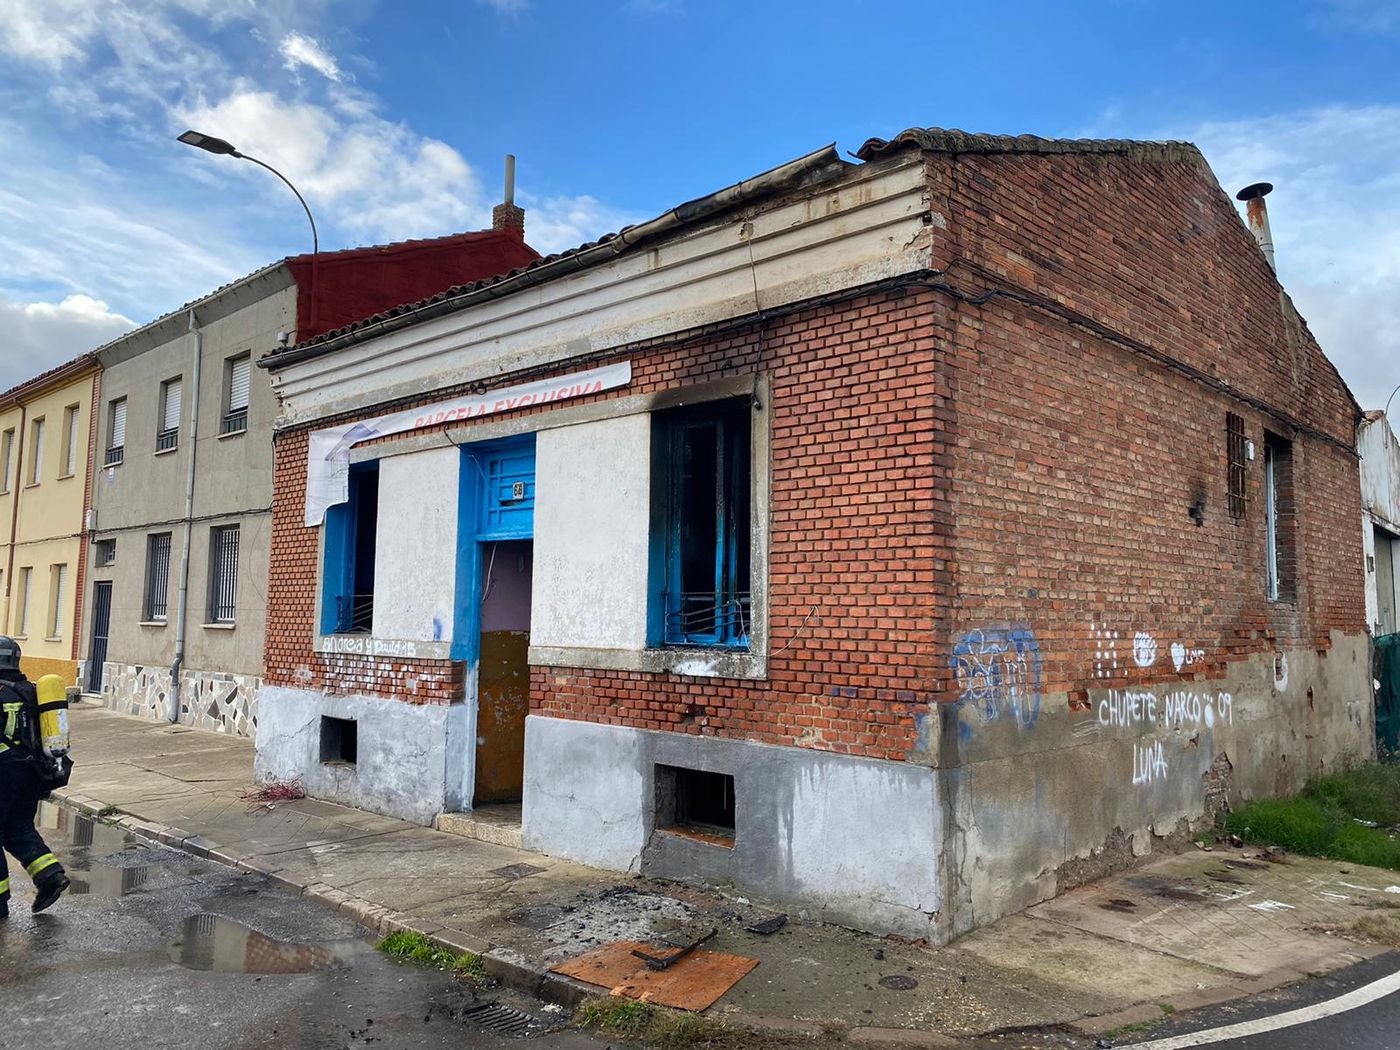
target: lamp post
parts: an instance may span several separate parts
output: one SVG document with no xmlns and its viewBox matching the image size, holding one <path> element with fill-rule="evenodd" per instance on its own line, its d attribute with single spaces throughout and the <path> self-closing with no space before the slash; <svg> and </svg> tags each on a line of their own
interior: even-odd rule
<svg viewBox="0 0 1400 1050">
<path fill-rule="evenodd" d="M 226 155 L 249 161 L 269 171 L 282 181 L 293 193 L 303 208 L 310 224 L 313 240 L 310 283 L 308 329 L 314 332 L 316 322 L 317 262 L 319 250 L 318 235 L 314 218 L 304 198 L 292 183 L 279 171 L 264 161 L 239 151 L 228 141 L 192 130 L 188 130 L 178 137 L 178 141 L 217 155 Z"/>
</svg>

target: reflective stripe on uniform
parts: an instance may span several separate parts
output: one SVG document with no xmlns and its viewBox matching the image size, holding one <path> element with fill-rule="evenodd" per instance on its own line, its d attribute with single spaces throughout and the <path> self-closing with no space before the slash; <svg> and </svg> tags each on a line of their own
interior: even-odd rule
<svg viewBox="0 0 1400 1050">
<path fill-rule="evenodd" d="M 59 863 L 58 858 L 51 853 L 46 853 L 35 860 L 26 866 L 26 872 L 32 877 L 36 876 L 42 871 L 48 868 Z"/>
<path fill-rule="evenodd" d="M 15 739 L 18 732 L 19 714 L 23 706 L 23 702 L 0 703 L 0 737 Z M 0 739 L 0 753 L 7 751 L 10 747 Z"/>
</svg>

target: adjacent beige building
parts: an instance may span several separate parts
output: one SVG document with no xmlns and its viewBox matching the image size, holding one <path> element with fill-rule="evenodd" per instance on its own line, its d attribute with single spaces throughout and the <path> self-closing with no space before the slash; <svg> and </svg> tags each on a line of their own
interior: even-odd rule
<svg viewBox="0 0 1400 1050">
<path fill-rule="evenodd" d="M 22 668 L 31 679 L 54 672 L 72 685 L 78 681 L 79 634 L 83 582 L 87 563 L 83 532 L 88 503 L 95 404 L 100 392 L 100 369 L 94 355 L 83 355 L 0 395 L 0 542 L 0 631 L 18 640 L 24 653 Z"/>
</svg>

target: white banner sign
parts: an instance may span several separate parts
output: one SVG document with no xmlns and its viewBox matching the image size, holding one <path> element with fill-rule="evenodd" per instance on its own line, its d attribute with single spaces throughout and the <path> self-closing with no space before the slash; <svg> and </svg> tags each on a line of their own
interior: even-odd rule
<svg viewBox="0 0 1400 1050">
<path fill-rule="evenodd" d="M 350 451 L 355 444 L 379 437 L 585 396 L 628 385 L 631 379 L 630 361 L 581 372 L 532 382 L 379 417 L 314 431 L 309 442 L 306 498 L 304 508 L 304 524 L 309 527 L 321 525 L 328 507 L 347 501 Z"/>
</svg>

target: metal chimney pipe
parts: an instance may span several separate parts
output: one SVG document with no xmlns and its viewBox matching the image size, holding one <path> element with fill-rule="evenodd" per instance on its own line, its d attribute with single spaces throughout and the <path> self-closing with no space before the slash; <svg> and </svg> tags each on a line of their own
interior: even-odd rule
<svg viewBox="0 0 1400 1050">
<path fill-rule="evenodd" d="M 1236 194 L 1237 199 L 1246 202 L 1248 224 L 1271 270 L 1276 270 L 1274 250 L 1266 204 L 1264 198 L 1273 190 L 1274 186 L 1266 181 L 1247 186 Z"/>
<path fill-rule="evenodd" d="M 504 203 L 509 204 L 514 204 L 515 172 L 516 157 L 512 154 L 507 154 L 505 158 L 505 172 Z"/>
</svg>

